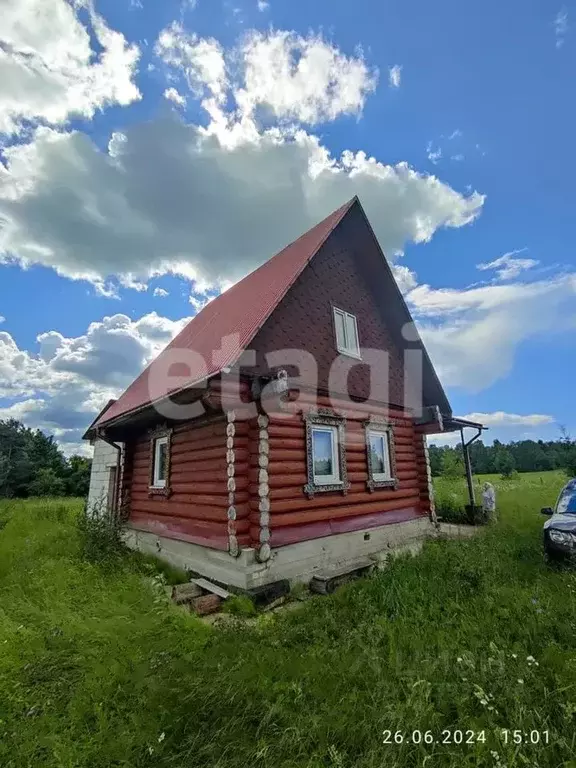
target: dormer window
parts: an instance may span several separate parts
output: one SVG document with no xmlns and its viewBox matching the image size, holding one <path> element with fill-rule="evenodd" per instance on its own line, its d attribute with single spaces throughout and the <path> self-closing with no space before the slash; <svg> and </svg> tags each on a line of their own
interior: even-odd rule
<svg viewBox="0 0 576 768">
<path fill-rule="evenodd" d="M 334 321 L 337 350 L 343 354 L 358 358 L 360 358 L 360 352 L 356 317 L 350 313 L 334 307 Z"/>
</svg>

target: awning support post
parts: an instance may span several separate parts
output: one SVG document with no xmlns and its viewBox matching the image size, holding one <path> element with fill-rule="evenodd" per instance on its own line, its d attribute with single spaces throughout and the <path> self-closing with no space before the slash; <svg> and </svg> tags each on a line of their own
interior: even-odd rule
<svg viewBox="0 0 576 768">
<path fill-rule="evenodd" d="M 460 428 L 461 437 L 461 441 L 464 461 L 466 474 L 470 504 L 471 506 L 475 506 L 475 495 L 474 491 L 472 470 L 469 449 L 470 445 L 482 435 L 482 429 L 478 429 L 477 434 L 472 437 L 468 442 L 464 442 L 464 429 Z"/>
</svg>

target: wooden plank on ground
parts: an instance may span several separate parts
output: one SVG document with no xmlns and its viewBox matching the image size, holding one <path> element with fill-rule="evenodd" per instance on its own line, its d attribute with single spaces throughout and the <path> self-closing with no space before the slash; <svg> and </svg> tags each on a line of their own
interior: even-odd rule
<svg viewBox="0 0 576 768">
<path fill-rule="evenodd" d="M 217 595 L 223 599 L 228 599 L 231 595 L 227 590 L 213 583 L 206 579 L 202 578 L 198 578 L 196 579 L 192 579 L 193 582 L 204 590 L 212 593 Z"/>
</svg>

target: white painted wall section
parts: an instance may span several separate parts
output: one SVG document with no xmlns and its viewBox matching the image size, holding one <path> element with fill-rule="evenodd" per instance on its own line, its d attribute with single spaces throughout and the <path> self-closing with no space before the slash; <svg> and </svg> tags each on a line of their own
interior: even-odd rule
<svg viewBox="0 0 576 768">
<path fill-rule="evenodd" d="M 88 509 L 107 509 L 108 503 L 108 499 L 110 468 L 117 466 L 118 460 L 118 451 L 110 445 L 101 439 L 97 439 L 94 444 L 94 453 L 91 472 L 88 500 Z"/>
</svg>

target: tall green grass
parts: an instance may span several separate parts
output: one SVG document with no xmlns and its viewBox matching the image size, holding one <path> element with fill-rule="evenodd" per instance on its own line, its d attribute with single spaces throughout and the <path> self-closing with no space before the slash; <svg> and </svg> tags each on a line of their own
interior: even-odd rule
<svg viewBox="0 0 576 768">
<path fill-rule="evenodd" d="M 552 503 L 564 479 L 557 473 L 498 482 L 501 521 L 469 541 L 432 541 L 418 558 L 398 558 L 383 572 L 342 588 L 332 597 L 316 597 L 294 610 L 214 630 L 169 604 L 149 565 L 131 556 L 96 566 L 83 560 L 76 519 L 81 503 L 34 501 L 0 505 L 0 520 L 9 520 L 0 533 L 0 765 L 9 768 L 102 768 L 110 766 L 230 767 L 381 768 L 385 766 L 575 766 L 576 743 L 576 577 L 570 572 L 549 570 L 542 559 L 539 508 Z M 486 743 L 413 745 L 407 735 L 419 729 L 440 738 L 443 729 L 485 731 Z M 499 729 L 549 730 L 549 746 L 504 744 Z M 408 737 L 401 744 L 383 744 L 383 730 L 400 731 Z"/>
</svg>

